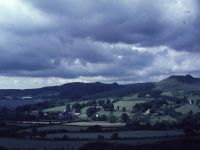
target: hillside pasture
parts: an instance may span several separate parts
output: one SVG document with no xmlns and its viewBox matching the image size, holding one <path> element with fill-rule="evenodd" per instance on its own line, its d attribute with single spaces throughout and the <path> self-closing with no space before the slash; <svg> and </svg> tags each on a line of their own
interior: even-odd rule
<svg viewBox="0 0 200 150">
<path fill-rule="evenodd" d="M 65 109 L 66 108 L 65 105 L 64 106 L 60 106 L 47 109 L 43 110 L 45 112 L 50 112 L 48 113 L 55 112 L 63 112 Z"/>
<path fill-rule="evenodd" d="M 184 135 L 183 131 L 179 130 L 175 131 L 176 130 L 168 131 L 149 131 L 143 130 L 145 131 L 123 131 L 117 132 L 119 135 L 119 137 L 124 138 L 143 138 L 160 137 L 173 136 L 177 136 Z M 114 134 L 112 133 L 117 133 L 115 132 L 97 132 L 93 133 L 67 133 L 49 134 L 48 133 L 47 138 L 53 139 L 54 138 L 61 138 L 65 135 L 66 135 L 71 138 L 82 139 L 88 139 L 92 140 L 97 139 L 98 135 L 101 135 L 105 137 L 103 138 L 109 139 Z"/>
<path fill-rule="evenodd" d="M 31 150 L 42 150 L 46 149 L 51 150 L 60 149 L 64 149 L 68 150 L 72 149 L 76 150 L 80 148 L 83 145 L 89 142 L 90 141 L 54 141 L 38 140 L 20 139 L 2 138 L 0 138 L 0 146 L 6 147 L 6 148 L 10 149 L 14 149 Z"/>
<path fill-rule="evenodd" d="M 196 105 L 194 105 L 186 104 L 182 106 L 175 109 L 175 111 L 179 112 L 183 114 L 186 114 L 190 112 L 191 110 L 193 113 L 197 113 L 200 112 L 200 108 Z"/>
<path fill-rule="evenodd" d="M 103 127 L 121 127 L 125 126 L 125 123 L 114 123 L 99 121 L 93 121 L 89 122 L 77 122 L 67 123 L 64 125 L 77 126 L 82 127 L 80 126 L 84 127 L 87 127 L 97 125 L 99 125 Z"/>
<path fill-rule="evenodd" d="M 153 98 L 141 98 L 137 97 L 137 94 L 133 95 L 131 95 L 123 97 L 122 96 L 122 101 L 142 101 L 153 100 Z"/>
<path fill-rule="evenodd" d="M 15 108 L 19 106 L 27 105 L 40 103 L 41 102 L 45 102 L 42 100 L 0 100 L 0 107 Z"/>
<path fill-rule="evenodd" d="M 84 130 L 88 128 L 85 126 L 81 126 L 67 125 L 52 125 L 50 126 L 37 127 L 37 130 L 40 131 L 49 131 L 60 130 L 64 130 L 72 132 L 79 132 L 80 130 Z M 26 130 L 22 130 L 24 131 L 31 132 L 32 129 L 24 129 Z"/>
<path fill-rule="evenodd" d="M 119 101 L 115 103 L 114 102 L 114 107 L 116 111 L 118 106 L 121 107 L 119 108 L 121 112 L 122 110 L 122 108 L 125 107 L 127 111 L 131 111 L 134 105 L 135 106 L 137 104 L 147 102 L 144 100 L 137 101 L 133 101 L 127 100 L 129 101 L 121 100 L 123 101 Z"/>
</svg>

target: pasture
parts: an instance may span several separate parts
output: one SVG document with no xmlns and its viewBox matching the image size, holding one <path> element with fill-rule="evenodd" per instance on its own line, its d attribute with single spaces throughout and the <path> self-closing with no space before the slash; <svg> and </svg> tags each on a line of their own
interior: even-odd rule
<svg viewBox="0 0 200 150">
<path fill-rule="evenodd" d="M 143 138 L 160 137 L 164 137 L 169 136 L 167 137 L 173 136 L 177 136 L 184 135 L 183 131 L 179 130 L 165 131 L 147 131 L 143 130 L 145 131 L 118 131 L 119 137 L 124 138 Z M 96 132 L 92 133 L 88 132 L 90 133 L 63 133 L 49 134 L 48 133 L 47 138 L 52 138 L 50 139 L 57 138 L 61 138 L 65 135 L 66 135 L 71 138 L 79 139 L 83 139 L 94 140 L 100 135 L 104 136 L 105 139 L 110 139 L 110 138 L 113 134 L 117 132 Z"/>
<path fill-rule="evenodd" d="M 37 127 L 38 132 L 39 131 L 46 131 L 61 130 L 66 130 L 72 132 L 79 132 L 80 130 L 84 130 L 88 128 L 85 126 L 80 126 L 66 125 L 49 125 L 51 126 L 47 126 Z M 28 129 L 22 130 L 25 131 L 31 132 L 32 128 Z"/>
<path fill-rule="evenodd" d="M 0 146 L 2 146 L 11 149 L 20 149 L 25 150 L 29 149 L 42 150 L 46 149 L 47 150 L 64 149 L 69 150 L 74 149 L 72 150 L 77 150 L 84 145 L 90 142 L 94 141 L 95 140 L 74 141 L 60 141 L 36 140 L 20 139 L 4 138 L 0 138 Z M 171 138 L 152 138 L 142 139 L 136 140 L 138 139 L 132 140 L 107 140 L 106 142 L 121 144 L 136 145 L 148 144 L 152 144 L 163 141 L 168 141 L 180 139 L 184 139 L 181 137 L 173 137 Z"/>
<path fill-rule="evenodd" d="M 69 150 L 73 149 L 76 150 L 80 148 L 83 145 L 89 142 L 90 141 L 54 141 L 38 140 L 20 139 L 2 138 L 0 138 L 0 146 L 2 146 L 11 149 L 19 149 L 26 150 L 30 149 L 41 150 L 47 149 L 48 150 L 61 149 L 63 148 L 67 150 L 69 149 Z"/>
<path fill-rule="evenodd" d="M 121 101 L 116 101 L 118 102 L 114 103 L 114 107 L 116 111 L 117 109 L 118 105 L 121 112 L 122 110 L 122 108 L 125 107 L 127 111 L 131 111 L 133 107 L 134 106 L 139 103 L 143 103 L 146 101 L 144 100 L 136 101 L 132 101 L 128 100 L 128 101 L 123 100 Z"/>
<path fill-rule="evenodd" d="M 47 109 L 43 110 L 45 112 L 51 112 L 49 113 L 54 112 L 63 112 L 65 109 L 66 108 L 65 105 L 64 106 L 60 106 Z"/>
<path fill-rule="evenodd" d="M 45 102 L 42 100 L 0 100 L 0 107 L 15 108 L 19 106 L 21 106 L 31 104 L 36 104 L 41 102 Z"/>
<path fill-rule="evenodd" d="M 197 113 L 200 112 L 200 108 L 196 105 L 195 105 L 186 104 L 180 107 L 175 109 L 176 111 L 182 113 L 182 114 L 186 114 L 190 112 L 191 110 L 193 113 Z"/>
<path fill-rule="evenodd" d="M 64 125 L 76 126 L 83 127 L 87 127 L 97 125 L 99 125 L 103 127 L 121 127 L 125 126 L 125 123 L 113 123 L 101 121 L 93 121 L 91 122 L 77 122 L 67 123 Z"/>
</svg>

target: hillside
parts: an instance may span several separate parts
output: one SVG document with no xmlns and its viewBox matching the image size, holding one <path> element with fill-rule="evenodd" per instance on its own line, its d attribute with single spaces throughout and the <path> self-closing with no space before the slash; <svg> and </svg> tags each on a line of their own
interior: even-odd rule
<svg viewBox="0 0 200 150">
<path fill-rule="evenodd" d="M 157 83 L 156 84 L 156 89 L 159 89 L 163 91 L 182 91 L 189 92 L 200 91 L 200 78 L 196 78 L 191 76 L 192 75 L 187 75 L 183 76 L 179 75 L 181 76 L 170 76 L 170 77 L 163 80 Z"/>
<path fill-rule="evenodd" d="M 38 99 L 88 99 L 110 97 L 119 97 L 124 96 L 130 94 L 135 94 L 141 91 L 145 91 L 150 90 L 154 88 L 154 83 L 140 83 L 136 84 L 120 85 L 116 83 L 111 84 L 107 84 L 98 82 L 94 83 L 81 83 L 77 82 L 75 83 L 70 83 L 59 86 L 45 87 L 36 89 L 18 90 L 0 90 L 0 95 L 1 99 L 7 99 L 7 97 L 11 97 L 14 99 L 19 99 L 25 97 L 32 97 Z"/>
<path fill-rule="evenodd" d="M 59 86 L 44 87 L 42 88 L 34 89 L 16 90 L 0 90 L 0 94 L 1 98 L 2 99 L 7 97 L 20 98 L 27 96 L 37 98 L 41 98 L 45 99 L 46 98 L 55 99 L 59 98 L 72 99 L 78 99 L 89 95 L 98 93 L 108 91 L 115 89 L 121 88 L 122 86 L 117 84 L 117 83 L 110 84 L 98 83 L 100 82 L 92 83 L 82 83 L 76 82 L 74 83 L 70 83 Z"/>
<path fill-rule="evenodd" d="M 12 90 L 0 90 L 0 98 L 1 100 L 12 99 L 23 99 L 28 97 L 32 99 L 50 99 L 54 100 L 59 99 L 92 99 L 97 98 L 116 97 L 121 97 L 129 95 L 133 95 L 139 93 L 147 91 L 156 90 L 160 90 L 164 92 L 178 93 L 183 95 L 188 94 L 196 95 L 200 95 L 200 78 L 196 78 L 189 75 L 183 76 L 179 75 L 181 76 L 171 76 L 159 82 L 155 83 L 138 83 L 132 84 L 120 85 L 116 83 L 108 84 L 98 82 L 94 83 L 83 83 L 77 82 L 73 83 L 69 83 L 58 86 L 45 87 L 41 88 L 33 89 L 18 90 L 20 89 Z"/>
<path fill-rule="evenodd" d="M 94 94 L 89 96 L 89 98 L 96 98 L 113 97 L 122 97 L 124 96 L 136 94 L 141 92 L 142 91 L 149 91 L 155 88 L 155 83 L 137 83 L 135 84 L 121 85 L 121 87 L 119 88 L 108 91 L 103 92 Z"/>
</svg>

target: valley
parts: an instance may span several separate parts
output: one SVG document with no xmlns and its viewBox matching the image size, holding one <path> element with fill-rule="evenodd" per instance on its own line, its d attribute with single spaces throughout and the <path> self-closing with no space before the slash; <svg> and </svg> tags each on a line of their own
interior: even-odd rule
<svg viewBox="0 0 200 150">
<path fill-rule="evenodd" d="M 66 148 L 73 149 L 80 149 L 89 143 L 94 142 L 104 142 L 122 144 L 138 145 L 138 143 L 143 144 L 156 143 L 164 141 L 182 140 L 193 137 L 200 140 L 200 79 L 187 75 L 185 76 L 172 76 L 159 82 L 153 83 L 140 83 L 136 84 L 120 85 L 116 83 L 111 84 L 95 83 L 71 83 L 59 86 L 25 90 L 0 90 L 0 145 L 6 148 L 35 149 L 44 148 L 49 150 Z M 22 142 L 27 142 L 37 146 L 30 147 Z M 49 142 L 55 143 L 58 147 L 49 146 Z M 24 146 L 15 147 L 15 143 L 20 143 Z M 6 144 L 5 140 L 10 142 Z"/>
</svg>

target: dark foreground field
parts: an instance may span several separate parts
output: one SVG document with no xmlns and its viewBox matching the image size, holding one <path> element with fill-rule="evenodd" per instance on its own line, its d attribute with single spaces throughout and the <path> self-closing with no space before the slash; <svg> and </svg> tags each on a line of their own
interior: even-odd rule
<svg viewBox="0 0 200 150">
<path fill-rule="evenodd" d="M 27 140 L 21 139 L 1 138 L 0 141 L 0 150 L 199 150 L 200 146 L 200 137 L 181 137 L 183 138 L 156 139 L 152 139 L 130 140 L 115 140 L 93 141 L 88 140 L 84 141 L 57 141 L 37 140 Z"/>
<path fill-rule="evenodd" d="M 102 142 L 89 143 L 80 148 L 80 150 L 199 150 L 200 148 L 200 139 L 183 139 L 181 140 L 177 140 L 161 142 L 156 143 L 152 144 L 137 145 L 119 144 L 112 143 Z"/>
</svg>

